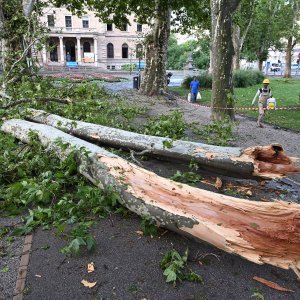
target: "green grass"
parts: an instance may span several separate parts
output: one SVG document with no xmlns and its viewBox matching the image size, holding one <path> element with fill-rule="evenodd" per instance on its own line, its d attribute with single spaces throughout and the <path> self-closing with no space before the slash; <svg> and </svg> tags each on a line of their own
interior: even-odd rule
<svg viewBox="0 0 300 300">
<path fill-rule="evenodd" d="M 276 99 L 277 107 L 295 106 L 300 104 L 300 79 L 289 79 L 275 78 L 277 79 L 271 79 L 270 89 L 271 87 L 273 95 Z M 281 127 L 288 128 L 300 132 L 300 114 L 299 110 L 289 111 L 278 111 L 268 111 L 264 120 L 264 122 Z M 245 88 L 237 88 L 234 90 L 236 98 L 236 107 L 250 107 L 257 90 L 262 86 L 260 84 Z M 202 99 L 200 104 L 206 105 L 210 105 L 211 94 L 211 90 L 201 90 Z M 187 97 L 188 91 L 187 89 L 180 87 L 172 87 L 171 90 L 178 92 L 180 96 Z M 257 118 L 259 112 L 255 111 L 241 111 L 240 113 L 252 117 Z M 257 103 L 256 101 L 255 107 L 257 107 Z"/>
</svg>

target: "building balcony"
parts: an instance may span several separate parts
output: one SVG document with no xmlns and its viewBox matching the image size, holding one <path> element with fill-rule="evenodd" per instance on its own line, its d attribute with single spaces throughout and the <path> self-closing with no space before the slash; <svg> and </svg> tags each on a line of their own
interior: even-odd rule
<svg viewBox="0 0 300 300">
<path fill-rule="evenodd" d="M 98 32 L 97 28 L 83 28 L 65 27 L 49 27 L 50 31 L 50 35 L 53 34 L 69 34 L 67 33 L 76 34 L 91 34 L 96 35 Z"/>
</svg>

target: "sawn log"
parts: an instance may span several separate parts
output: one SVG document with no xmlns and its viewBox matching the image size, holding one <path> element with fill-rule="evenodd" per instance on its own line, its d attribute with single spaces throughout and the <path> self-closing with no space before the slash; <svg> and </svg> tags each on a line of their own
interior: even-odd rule
<svg viewBox="0 0 300 300">
<path fill-rule="evenodd" d="M 97 142 L 115 147 L 139 150 L 149 149 L 149 152 L 156 156 L 160 156 L 175 160 L 189 161 L 193 160 L 198 163 L 203 167 L 211 170 L 215 173 L 228 174 L 231 176 L 246 177 L 244 178 L 258 177 L 270 179 L 275 178 L 279 178 L 291 173 L 300 173 L 300 168 L 292 164 L 298 159 L 289 157 L 285 154 L 282 146 L 278 144 L 273 144 L 265 146 L 256 146 L 244 149 L 232 147 L 222 147 L 180 140 L 173 141 L 169 138 L 145 135 L 90 123 L 67 119 L 57 115 L 51 114 L 41 110 L 30 109 L 26 118 L 32 121 L 49 125 L 60 129 L 82 139 Z M 173 146 L 170 148 L 166 148 L 163 143 L 167 141 Z"/>
<path fill-rule="evenodd" d="M 300 208 L 298 204 L 280 201 L 272 202 L 256 202 L 227 196 L 200 189 L 166 179 L 133 164 L 95 145 L 82 140 L 49 126 L 21 120 L 8 120 L 2 125 L 1 130 L 12 135 L 26 143 L 29 139 L 29 133 L 32 131 L 36 132 L 41 143 L 46 147 L 55 151 L 60 158 L 66 157 L 73 149 L 81 149 L 78 158 L 78 171 L 96 185 L 102 188 L 109 185 L 114 186 L 121 196 L 121 203 L 130 210 L 140 215 L 149 215 L 162 226 L 207 242 L 227 252 L 236 254 L 258 264 L 269 264 L 285 269 L 292 268 L 300 278 Z M 58 145 L 58 139 L 68 145 L 66 149 Z M 82 152 L 83 148 L 89 152 L 88 156 Z"/>
</svg>

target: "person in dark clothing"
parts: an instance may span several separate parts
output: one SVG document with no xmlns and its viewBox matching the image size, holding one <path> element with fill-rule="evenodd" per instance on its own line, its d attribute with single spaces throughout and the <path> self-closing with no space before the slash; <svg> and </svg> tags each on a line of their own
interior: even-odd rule
<svg viewBox="0 0 300 300">
<path fill-rule="evenodd" d="M 67 62 L 70 62 L 71 60 L 71 56 L 69 52 L 67 52 L 66 59 Z"/>
<path fill-rule="evenodd" d="M 167 86 L 168 84 L 169 86 L 170 80 L 173 74 L 170 72 L 169 71 L 166 75 Z"/>
<path fill-rule="evenodd" d="M 194 75 L 193 80 L 193 82 L 192 80 L 190 84 L 191 94 L 191 102 L 194 103 L 196 102 L 198 91 L 199 91 L 200 83 L 196 78 Z"/>
</svg>

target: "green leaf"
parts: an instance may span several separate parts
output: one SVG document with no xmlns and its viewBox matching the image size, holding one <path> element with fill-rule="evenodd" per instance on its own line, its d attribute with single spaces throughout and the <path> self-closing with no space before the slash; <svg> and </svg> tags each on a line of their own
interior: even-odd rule
<svg viewBox="0 0 300 300">
<path fill-rule="evenodd" d="M 1 269 L 0 270 L 1 273 L 5 273 L 9 271 L 9 267 L 7 266 L 6 266 Z"/>
<path fill-rule="evenodd" d="M 165 270 L 163 274 L 163 275 L 167 277 L 166 280 L 166 282 L 175 282 L 177 278 L 176 273 L 172 270 L 168 268 L 168 269 Z"/>
</svg>

